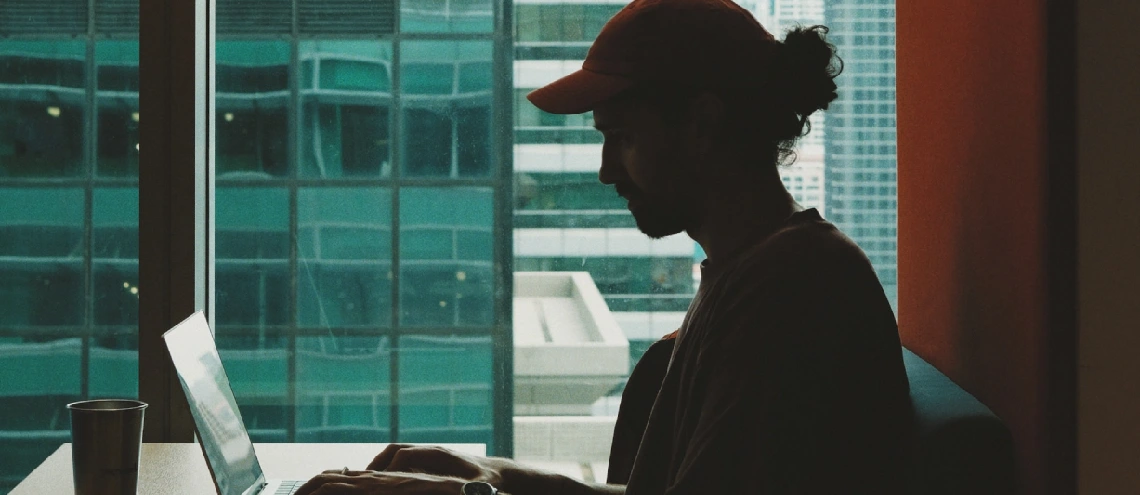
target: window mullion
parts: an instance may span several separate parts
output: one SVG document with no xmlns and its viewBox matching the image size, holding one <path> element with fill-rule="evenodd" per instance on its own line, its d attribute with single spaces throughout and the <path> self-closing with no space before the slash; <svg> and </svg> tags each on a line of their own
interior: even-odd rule
<svg viewBox="0 0 1140 495">
<path fill-rule="evenodd" d="M 213 103 L 214 99 L 212 29 L 213 0 L 170 2 L 163 0 L 140 0 L 140 110 L 147 124 L 140 126 L 140 231 L 139 382 L 140 399 L 150 404 L 144 442 L 188 442 L 193 440 L 193 421 L 161 336 L 168 329 L 199 309 L 212 316 L 212 206 Z"/>
</svg>

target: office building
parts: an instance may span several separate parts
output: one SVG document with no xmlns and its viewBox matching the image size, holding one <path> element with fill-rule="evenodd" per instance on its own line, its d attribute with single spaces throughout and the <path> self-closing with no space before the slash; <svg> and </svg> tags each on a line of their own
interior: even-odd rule
<svg viewBox="0 0 1140 495">
<path fill-rule="evenodd" d="M 828 218 L 858 243 L 872 261 L 889 299 L 897 306 L 897 199 L 895 81 L 895 0 L 828 0 L 824 16 L 831 30 L 830 39 L 837 47 L 844 62 L 844 73 L 839 77 L 840 96 L 824 114 L 826 125 L 826 177 Z"/>
<path fill-rule="evenodd" d="M 218 343 L 246 423 L 255 441 L 324 442 L 470 442 L 487 444 L 489 453 L 510 454 L 512 428 L 510 318 L 510 152 L 509 113 L 496 111 L 510 95 L 509 75 L 510 33 L 495 31 L 495 15 L 509 2 L 471 1 L 397 3 L 217 0 L 214 193 L 215 321 Z M 0 429 L 0 493 L 69 437 L 66 402 L 89 398 L 138 395 L 138 309 L 148 290 L 139 286 L 139 130 L 148 117 L 139 112 L 138 6 L 110 0 L 74 1 L 0 3 Z"/>
</svg>

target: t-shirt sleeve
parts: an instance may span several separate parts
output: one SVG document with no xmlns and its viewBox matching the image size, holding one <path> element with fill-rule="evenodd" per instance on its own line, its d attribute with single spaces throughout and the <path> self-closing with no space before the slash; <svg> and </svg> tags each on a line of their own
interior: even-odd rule
<svg viewBox="0 0 1140 495">
<path fill-rule="evenodd" d="M 710 324 L 717 337 L 708 339 L 700 355 L 692 389 L 691 412 L 699 417 L 681 422 L 693 428 L 687 445 L 680 446 L 680 465 L 667 495 L 730 493 L 819 495 L 841 493 L 871 493 L 884 485 L 872 480 L 884 474 L 867 471 L 886 468 L 874 465 L 879 454 L 862 451 L 868 443 L 860 429 L 868 418 L 854 405 L 862 400 L 857 392 L 868 388 L 857 363 L 865 345 L 859 343 L 861 302 L 855 291 L 857 275 L 816 266 L 781 266 L 740 274 L 725 298 L 718 302 L 717 317 Z M 860 455 L 870 456 L 863 464 Z"/>
<path fill-rule="evenodd" d="M 627 382 L 616 418 L 613 438 L 611 444 L 606 483 L 613 484 L 627 484 L 656 398 L 660 390 L 676 340 L 671 335 L 651 345 L 637 362 Z"/>
</svg>

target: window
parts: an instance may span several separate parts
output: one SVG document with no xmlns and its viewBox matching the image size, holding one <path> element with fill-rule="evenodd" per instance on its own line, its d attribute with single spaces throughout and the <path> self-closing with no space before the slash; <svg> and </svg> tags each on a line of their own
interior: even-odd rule
<svg viewBox="0 0 1140 495">
<path fill-rule="evenodd" d="M 67 403 L 88 398 L 132 398 L 138 396 L 138 310 L 140 302 L 138 224 L 139 82 L 137 33 L 118 31 L 114 41 L 98 26 L 88 32 L 85 9 L 70 13 L 61 5 L 55 30 L 34 29 L 38 6 L 14 15 L 0 13 L 5 22 L 0 24 L 0 426 L 0 493 L 5 493 L 70 436 Z"/>
<path fill-rule="evenodd" d="M 495 292 L 510 264 L 500 242 L 508 215 L 495 210 L 507 188 L 500 182 L 499 142 L 493 134 L 496 101 L 511 94 L 495 84 L 492 1 L 443 0 L 399 3 L 399 25 L 348 26 L 362 33 L 335 29 L 298 36 L 259 32 L 265 22 L 238 22 L 250 12 L 220 11 L 219 25 L 231 26 L 217 41 L 216 295 L 216 323 L 220 349 L 243 414 L 255 442 L 474 442 L 487 444 L 490 453 L 510 453 L 510 404 L 503 399 L 511 382 L 494 347 L 503 347 L 506 300 Z M 305 0 L 294 0 L 298 25 L 323 26 Z M 239 0 L 257 13 L 265 1 Z"/>
</svg>

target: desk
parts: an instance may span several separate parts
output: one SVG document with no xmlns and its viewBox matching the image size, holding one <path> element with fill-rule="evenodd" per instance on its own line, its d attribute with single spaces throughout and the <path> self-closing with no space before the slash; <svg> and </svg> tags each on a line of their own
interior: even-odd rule
<svg viewBox="0 0 1140 495">
<path fill-rule="evenodd" d="M 193 443 L 143 443 L 141 454 L 138 493 L 146 495 L 217 495 L 200 446 Z M 353 470 L 364 469 L 374 456 L 383 450 L 387 444 L 254 444 L 262 468 L 268 479 L 306 480 L 326 469 L 349 468 Z M 63 445 L 42 463 L 12 491 L 10 495 L 71 494 L 73 490 L 71 443 Z M 442 446 L 473 455 L 485 455 L 486 450 L 484 444 L 442 444 Z"/>
</svg>

